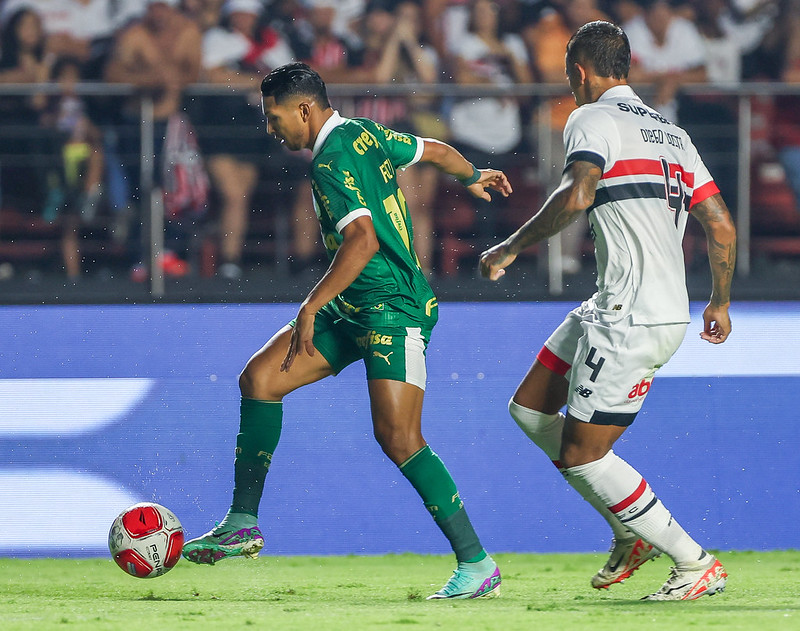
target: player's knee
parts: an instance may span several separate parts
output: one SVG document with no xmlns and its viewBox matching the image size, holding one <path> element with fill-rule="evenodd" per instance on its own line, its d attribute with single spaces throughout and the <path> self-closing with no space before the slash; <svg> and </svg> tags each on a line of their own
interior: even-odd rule
<svg viewBox="0 0 800 631">
<path fill-rule="evenodd" d="M 267 371 L 259 370 L 256 365 L 251 362 L 245 368 L 239 376 L 239 387 L 242 397 L 260 400 L 279 400 L 283 397 L 270 386 Z"/>
<path fill-rule="evenodd" d="M 554 414 L 546 414 L 520 405 L 511 398 L 509 402 L 508 409 L 511 416 L 523 431 L 536 445 L 540 447 L 551 460 L 557 460 L 560 454 L 564 419 L 564 415 L 560 413 Z"/>
<path fill-rule="evenodd" d="M 606 456 L 610 450 L 605 444 L 588 444 L 584 443 L 580 444 L 564 441 L 561 446 L 560 453 L 558 459 L 563 468 L 568 468 L 583 465 L 600 460 Z"/>
<path fill-rule="evenodd" d="M 424 439 L 419 432 L 401 428 L 380 428 L 376 427 L 374 431 L 375 438 L 386 456 L 398 465 L 405 461 L 425 445 Z"/>
</svg>

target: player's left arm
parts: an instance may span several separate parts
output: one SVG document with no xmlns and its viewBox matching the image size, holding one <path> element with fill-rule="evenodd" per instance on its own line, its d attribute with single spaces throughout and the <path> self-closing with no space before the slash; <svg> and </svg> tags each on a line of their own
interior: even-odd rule
<svg viewBox="0 0 800 631">
<path fill-rule="evenodd" d="M 725 341 L 731 332 L 731 323 L 728 311 L 730 303 L 730 293 L 736 258 L 736 229 L 727 207 L 720 194 L 716 193 L 691 207 L 691 212 L 700 222 L 706 234 L 709 260 L 712 276 L 712 292 L 710 300 L 704 311 L 704 329 L 701 333 L 701 338 L 711 343 L 717 344 Z"/>
<path fill-rule="evenodd" d="M 440 170 L 455 177 L 464 184 L 467 189 L 473 196 L 491 202 L 491 196 L 487 189 L 495 190 L 506 197 L 513 192 L 512 188 L 505 174 L 501 171 L 493 169 L 479 169 L 470 162 L 457 150 L 447 143 L 431 138 L 421 138 L 420 141 L 424 142 L 424 148 L 419 161 L 432 164 Z"/>
<path fill-rule="evenodd" d="M 480 258 L 480 268 L 483 276 L 492 280 L 497 280 L 506 273 L 503 269 L 514 261 L 519 252 L 558 233 L 578 218 L 580 214 L 588 209 L 594 201 L 597 185 L 602 175 L 602 169 L 592 162 L 577 160 L 565 170 L 560 185 L 550 196 L 539 211 L 521 227 L 506 239 L 483 253 Z"/>
<path fill-rule="evenodd" d="M 313 345 L 314 323 L 317 312 L 352 284 L 379 249 L 379 244 L 371 217 L 362 216 L 355 219 L 342 229 L 343 240 L 325 274 L 310 292 L 300 307 L 292 333 L 289 349 L 281 367 L 281 371 L 288 371 L 297 355 L 305 352 L 313 357 L 315 350 Z"/>
</svg>

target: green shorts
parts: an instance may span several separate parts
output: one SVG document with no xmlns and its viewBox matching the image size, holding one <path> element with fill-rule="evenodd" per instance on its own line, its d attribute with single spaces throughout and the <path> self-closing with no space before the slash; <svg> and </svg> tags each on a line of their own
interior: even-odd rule
<svg viewBox="0 0 800 631">
<path fill-rule="evenodd" d="M 367 379 L 387 379 L 409 383 L 424 390 L 426 385 L 426 351 L 432 329 L 438 314 L 435 306 L 427 321 L 422 322 L 386 305 L 366 309 L 355 314 L 345 314 L 333 303 L 329 303 L 318 312 L 315 321 L 314 346 L 330 364 L 336 374 L 349 365 L 359 360 L 364 360 Z"/>
</svg>

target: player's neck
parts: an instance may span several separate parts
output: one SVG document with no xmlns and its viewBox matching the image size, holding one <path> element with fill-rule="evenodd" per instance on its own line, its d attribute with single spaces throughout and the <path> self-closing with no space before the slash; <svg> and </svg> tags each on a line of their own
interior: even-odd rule
<svg viewBox="0 0 800 631">
<path fill-rule="evenodd" d="M 309 144 L 306 148 L 313 151 L 317 138 L 323 126 L 334 114 L 334 110 L 330 107 L 324 110 L 318 109 L 312 110 L 310 124 Z"/>
<path fill-rule="evenodd" d="M 597 101 L 607 90 L 620 85 L 627 85 L 627 80 L 610 77 L 603 77 L 593 76 L 590 80 L 588 86 L 589 98 L 587 102 L 592 103 Z"/>
</svg>

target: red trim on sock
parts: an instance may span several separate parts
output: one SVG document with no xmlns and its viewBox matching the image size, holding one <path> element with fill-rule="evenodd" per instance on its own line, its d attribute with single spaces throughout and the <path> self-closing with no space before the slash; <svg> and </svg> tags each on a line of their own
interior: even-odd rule
<svg viewBox="0 0 800 631">
<path fill-rule="evenodd" d="M 609 510 L 614 513 L 617 513 L 627 508 L 643 495 L 647 487 L 646 481 L 642 478 L 641 482 L 633 493 L 625 499 L 613 506 L 609 507 Z"/>
<path fill-rule="evenodd" d="M 537 355 L 537 360 L 547 368 L 563 377 L 572 366 L 557 356 L 544 345 Z"/>
</svg>

